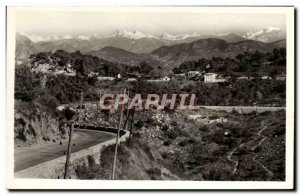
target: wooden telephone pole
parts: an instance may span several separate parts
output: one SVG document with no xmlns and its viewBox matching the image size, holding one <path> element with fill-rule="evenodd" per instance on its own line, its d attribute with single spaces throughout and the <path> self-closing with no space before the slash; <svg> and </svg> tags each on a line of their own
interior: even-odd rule
<svg viewBox="0 0 300 195">
<path fill-rule="evenodd" d="M 116 161 L 117 157 L 118 147 L 120 134 L 120 130 L 122 125 L 122 122 L 124 107 L 123 103 L 121 107 L 120 118 L 118 128 L 118 130 L 116 140 L 115 151 L 114 156 L 113 167 L 112 174 L 112 178 L 110 179 L 114 180 L 115 174 Z M 124 89 L 124 97 L 126 94 L 126 89 Z"/>
<path fill-rule="evenodd" d="M 72 121 L 70 125 L 69 123 L 70 127 L 69 137 L 68 148 L 66 158 L 65 168 L 64 179 L 67 179 L 69 174 L 69 170 L 70 158 L 72 143 L 72 140 L 73 126 L 74 125 Z"/>
<path fill-rule="evenodd" d="M 70 129 L 69 134 L 68 147 L 66 157 L 65 170 L 64 175 L 64 179 L 67 179 L 69 176 L 69 171 L 70 159 L 71 153 L 72 141 L 72 137 L 74 126 L 74 125 L 73 121 L 70 121 Z M 81 92 L 80 110 L 79 118 L 79 122 L 81 122 L 81 115 L 83 103 L 83 92 Z"/>
</svg>

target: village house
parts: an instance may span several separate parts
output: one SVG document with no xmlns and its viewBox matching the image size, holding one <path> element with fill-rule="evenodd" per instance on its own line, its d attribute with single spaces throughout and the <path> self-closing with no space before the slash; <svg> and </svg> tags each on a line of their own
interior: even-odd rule
<svg viewBox="0 0 300 195">
<path fill-rule="evenodd" d="M 188 73 L 186 74 L 188 78 L 191 78 L 195 76 L 201 75 L 202 74 L 198 71 L 188 71 L 190 72 L 186 72 Z"/>
<path fill-rule="evenodd" d="M 161 79 L 161 80 L 168 81 L 170 81 L 170 78 L 166 76 L 162 78 Z"/>
<path fill-rule="evenodd" d="M 137 79 L 135 78 L 129 78 L 125 81 L 130 82 L 137 81 Z"/>
<path fill-rule="evenodd" d="M 276 76 L 276 80 L 285 81 L 286 80 L 286 76 Z"/>
<path fill-rule="evenodd" d="M 262 76 L 261 78 L 264 80 L 271 79 L 269 76 Z"/>
<path fill-rule="evenodd" d="M 159 82 L 166 81 L 170 81 L 170 78 L 166 76 L 165 77 L 157 79 L 149 79 L 148 82 Z"/>
<path fill-rule="evenodd" d="M 216 82 L 216 80 L 217 74 L 213 73 L 206 73 L 204 76 L 204 82 Z"/>
<path fill-rule="evenodd" d="M 88 77 L 98 76 L 98 73 L 94 72 L 90 72 L 88 75 Z"/>
<path fill-rule="evenodd" d="M 219 76 L 215 73 L 206 73 L 204 76 L 204 82 L 210 83 L 208 82 L 225 82 L 226 80 L 227 79 L 220 77 L 222 76 Z"/>
</svg>

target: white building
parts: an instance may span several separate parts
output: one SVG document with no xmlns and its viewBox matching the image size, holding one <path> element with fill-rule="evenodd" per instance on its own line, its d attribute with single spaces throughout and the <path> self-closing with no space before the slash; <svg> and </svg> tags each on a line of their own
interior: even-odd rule
<svg viewBox="0 0 300 195">
<path fill-rule="evenodd" d="M 206 73 L 204 76 L 204 82 L 224 82 L 227 80 L 221 77 L 217 77 L 219 76 L 215 73 Z"/>
<path fill-rule="evenodd" d="M 286 80 L 286 76 L 278 76 L 277 75 L 276 80 L 281 80 L 282 81 Z"/>
<path fill-rule="evenodd" d="M 216 82 L 217 76 L 217 74 L 215 73 L 206 73 L 204 76 L 204 82 Z"/>
<path fill-rule="evenodd" d="M 137 81 L 137 79 L 135 78 L 129 78 L 125 81 L 130 82 Z"/>
<path fill-rule="evenodd" d="M 170 78 L 166 76 L 161 79 L 165 81 L 170 81 Z"/>
</svg>

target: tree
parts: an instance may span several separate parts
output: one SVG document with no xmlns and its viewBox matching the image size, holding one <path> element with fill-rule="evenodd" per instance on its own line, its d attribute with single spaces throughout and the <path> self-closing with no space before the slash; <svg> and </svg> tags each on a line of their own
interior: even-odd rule
<svg viewBox="0 0 300 195">
<path fill-rule="evenodd" d="M 15 72 L 15 98 L 18 99 L 25 101 L 31 101 L 36 98 L 40 93 L 41 87 L 41 74 L 35 73 L 31 71 L 29 67 L 25 66 L 17 66 Z"/>
<path fill-rule="evenodd" d="M 153 71 L 153 67 L 148 64 L 148 63 L 144 61 L 142 62 L 141 62 L 139 66 L 140 66 L 141 73 L 144 75 L 148 75 L 152 72 L 150 71 Z"/>
</svg>

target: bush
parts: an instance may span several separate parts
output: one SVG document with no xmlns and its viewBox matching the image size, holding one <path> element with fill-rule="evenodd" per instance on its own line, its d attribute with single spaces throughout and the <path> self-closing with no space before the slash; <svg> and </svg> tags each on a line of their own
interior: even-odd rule
<svg viewBox="0 0 300 195">
<path fill-rule="evenodd" d="M 96 85 L 96 83 L 98 80 L 96 76 L 92 76 L 94 77 L 89 77 L 87 81 L 89 85 L 94 86 Z"/>
<path fill-rule="evenodd" d="M 285 124 L 281 125 L 275 128 L 273 132 L 273 136 L 277 136 L 284 135 L 286 131 L 285 125 L 283 125 Z"/>
<path fill-rule="evenodd" d="M 177 144 L 182 147 L 183 147 L 189 144 L 188 140 L 182 140 L 184 141 L 181 141 Z"/>
<path fill-rule="evenodd" d="M 154 122 L 154 119 L 150 118 L 148 118 L 146 122 L 146 123 L 151 124 L 155 123 Z"/>
<path fill-rule="evenodd" d="M 150 168 L 146 170 L 147 174 L 149 175 L 152 180 L 154 180 L 158 178 L 160 178 L 161 174 L 162 173 L 160 169 L 156 168 Z"/>
<path fill-rule="evenodd" d="M 174 140 L 172 139 L 176 139 L 179 135 L 180 134 L 176 131 L 166 131 L 165 134 L 168 138 Z"/>
<path fill-rule="evenodd" d="M 164 124 L 161 129 L 163 131 L 167 131 L 169 129 L 168 125 Z"/>
<path fill-rule="evenodd" d="M 144 126 L 144 122 L 140 120 L 138 121 L 133 125 L 138 128 L 142 128 Z"/>
<path fill-rule="evenodd" d="M 48 94 L 44 94 L 46 95 L 43 95 L 37 98 L 36 101 L 42 105 L 43 105 L 54 110 L 59 104 L 58 100 L 53 96 Z"/>
<path fill-rule="evenodd" d="M 199 129 L 198 127 L 199 131 L 208 132 L 209 128 L 205 125 L 200 126 Z"/>
</svg>

